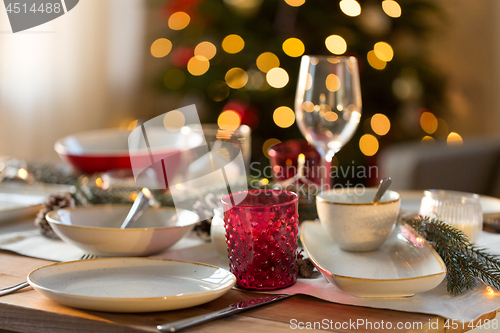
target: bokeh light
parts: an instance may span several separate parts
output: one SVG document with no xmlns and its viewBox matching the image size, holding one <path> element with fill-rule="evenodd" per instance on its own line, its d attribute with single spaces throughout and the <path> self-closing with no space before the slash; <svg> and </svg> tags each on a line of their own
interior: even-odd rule
<svg viewBox="0 0 500 333">
<path fill-rule="evenodd" d="M 373 115 L 370 122 L 372 130 L 378 135 L 382 136 L 387 134 L 389 132 L 391 125 L 389 118 L 386 115 L 378 113 L 374 115 Z"/>
<path fill-rule="evenodd" d="M 333 74 L 329 74 L 326 79 L 326 86 L 328 90 L 333 92 L 339 90 L 341 83 L 340 79 L 337 75 Z"/>
<path fill-rule="evenodd" d="M 341 9 L 343 13 L 349 16 L 354 17 L 359 16 L 361 13 L 361 7 L 359 3 L 355 0 L 341 0 L 339 4 Z"/>
<path fill-rule="evenodd" d="M 198 76 L 202 75 L 207 72 L 210 66 L 208 59 L 203 56 L 196 55 L 198 56 L 194 56 L 188 61 L 187 68 L 188 72 L 194 76 Z"/>
<path fill-rule="evenodd" d="M 207 88 L 207 95 L 213 100 L 217 102 L 219 102 L 227 98 L 230 92 L 230 89 L 226 82 L 219 80 L 212 82 Z"/>
<path fill-rule="evenodd" d="M 290 108 L 286 106 L 283 106 L 276 108 L 273 114 L 273 119 L 276 125 L 282 128 L 287 128 L 291 126 L 292 126 L 295 121 L 295 115 L 294 111 Z"/>
<path fill-rule="evenodd" d="M 217 51 L 217 49 L 215 45 L 210 42 L 206 41 L 200 43 L 195 47 L 194 51 L 194 55 L 202 56 L 206 58 L 208 60 L 212 59 L 215 55 Z"/>
<path fill-rule="evenodd" d="M 393 18 L 397 18 L 401 16 L 401 8 L 399 4 L 395 1 L 391 0 L 384 0 L 382 3 L 382 8 L 385 13 L 389 16 Z"/>
<path fill-rule="evenodd" d="M 325 44 L 328 50 L 332 53 L 338 55 L 340 55 L 346 52 L 347 48 L 347 44 L 345 40 L 341 36 L 337 35 L 332 35 L 328 37 L 327 37 L 325 41 Z"/>
<path fill-rule="evenodd" d="M 296 38 L 289 38 L 283 42 L 282 47 L 284 53 L 291 57 L 300 57 L 305 51 L 305 47 L 303 43 L 300 39 Z"/>
<path fill-rule="evenodd" d="M 332 111 L 327 111 L 324 116 L 325 120 L 330 121 L 328 122 L 333 122 L 337 120 L 338 118 L 338 117 L 337 113 Z"/>
<path fill-rule="evenodd" d="M 302 106 L 303 110 L 307 112 L 311 112 L 314 111 L 314 104 L 310 101 L 306 101 L 304 102 L 303 102 Z"/>
<path fill-rule="evenodd" d="M 289 81 L 289 76 L 287 72 L 282 68 L 277 67 L 272 69 L 267 73 L 266 78 L 267 82 L 271 87 L 276 88 L 283 88 Z"/>
<path fill-rule="evenodd" d="M 231 34 L 231 35 L 226 36 L 222 42 L 222 47 L 227 53 L 234 54 L 239 52 L 244 48 L 245 44 L 244 40 L 240 36 L 235 34 Z"/>
<path fill-rule="evenodd" d="M 285 2 L 289 5 L 293 7 L 298 7 L 304 4 L 305 2 L 305 0 L 285 0 Z"/>
<path fill-rule="evenodd" d="M 173 13 L 169 18 L 168 21 L 168 25 L 170 29 L 175 30 L 181 30 L 187 27 L 190 22 L 190 16 L 186 13 L 181 11 Z"/>
<path fill-rule="evenodd" d="M 256 64 L 259 70 L 265 73 L 266 73 L 273 68 L 278 67 L 279 67 L 280 63 L 279 59 L 274 53 L 270 52 L 264 52 L 258 56 L 257 61 L 256 59 Z"/>
<path fill-rule="evenodd" d="M 376 43 L 374 46 L 374 51 L 376 56 L 381 60 L 388 62 L 392 60 L 394 55 L 394 52 L 390 44 L 381 41 L 381 42 Z"/>
<path fill-rule="evenodd" d="M 175 68 L 168 70 L 164 77 L 164 83 L 167 88 L 171 90 L 176 90 L 182 87 L 186 81 L 186 77 L 185 73 L 182 70 Z"/>
<path fill-rule="evenodd" d="M 463 144 L 463 140 L 461 136 L 457 133 L 456 132 L 452 132 L 448 135 L 447 140 L 447 142 L 448 146 L 461 145 Z"/>
<path fill-rule="evenodd" d="M 235 68 L 231 68 L 226 74 L 225 76 L 225 80 L 227 84 L 230 88 L 237 89 L 239 89 L 243 87 L 247 84 L 248 80 L 248 75 L 243 69 L 236 67 Z"/>
<path fill-rule="evenodd" d="M 175 132 L 179 131 L 185 124 L 185 118 L 183 113 L 177 110 L 173 110 L 166 113 L 164 117 L 163 122 L 164 126 L 168 131 Z"/>
<path fill-rule="evenodd" d="M 277 144 L 281 143 L 281 141 L 275 138 L 271 138 L 267 140 L 263 143 L 262 150 L 265 156 L 268 157 L 269 157 L 268 150 L 273 146 Z"/>
<path fill-rule="evenodd" d="M 446 139 L 450 131 L 449 132 L 449 127 L 447 123 L 444 119 L 438 118 L 438 127 L 435 133 L 433 134 L 439 139 Z"/>
<path fill-rule="evenodd" d="M 226 110 L 221 113 L 218 118 L 217 122 L 220 129 L 233 131 L 237 129 L 240 125 L 241 123 L 241 119 L 240 115 L 236 112 L 232 110 Z"/>
<path fill-rule="evenodd" d="M 435 142 L 435 139 L 433 137 L 429 136 L 425 135 L 427 136 L 424 136 L 421 140 L 422 143 L 428 143 Z"/>
<path fill-rule="evenodd" d="M 372 156 L 376 154 L 379 148 L 379 144 L 377 138 L 374 136 L 370 134 L 365 134 L 360 138 L 359 142 L 359 146 L 362 153 L 366 156 Z"/>
<path fill-rule="evenodd" d="M 163 38 L 159 38 L 152 43 L 151 48 L 151 55 L 157 58 L 161 58 L 164 57 L 169 54 L 172 48 L 172 43 L 169 39 Z"/>
<path fill-rule="evenodd" d="M 431 112 L 427 111 L 426 111 L 421 114 L 420 120 L 420 124 L 422 128 L 425 132 L 429 134 L 433 134 L 437 129 L 438 127 L 438 123 L 437 119 Z"/>
<path fill-rule="evenodd" d="M 367 57 L 368 62 L 372 68 L 373 67 L 375 69 L 380 70 L 384 69 L 386 66 L 386 61 L 384 61 L 377 57 L 374 51 L 372 50 L 368 52 Z"/>
</svg>

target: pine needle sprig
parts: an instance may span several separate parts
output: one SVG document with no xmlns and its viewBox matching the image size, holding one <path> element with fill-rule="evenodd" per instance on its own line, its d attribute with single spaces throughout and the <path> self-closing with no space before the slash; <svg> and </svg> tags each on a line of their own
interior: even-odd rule
<svg viewBox="0 0 500 333">
<path fill-rule="evenodd" d="M 470 242 L 467 236 L 460 230 L 451 225 L 437 219 L 419 216 L 418 218 L 408 221 L 404 221 L 417 235 L 426 239 L 433 247 L 443 260 L 447 268 L 447 289 L 451 294 L 456 295 L 475 288 L 479 282 L 483 283 L 500 291 L 500 256 L 491 254 L 484 249 Z"/>
</svg>

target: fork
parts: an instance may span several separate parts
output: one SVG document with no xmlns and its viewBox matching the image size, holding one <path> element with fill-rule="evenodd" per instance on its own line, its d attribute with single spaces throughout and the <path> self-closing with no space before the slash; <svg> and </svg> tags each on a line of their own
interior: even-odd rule
<svg viewBox="0 0 500 333">
<path fill-rule="evenodd" d="M 24 288 L 29 286 L 29 283 L 26 281 L 16 285 L 2 289 L 0 289 L 0 296 L 4 296 L 5 295 L 10 294 L 16 291 Z M 91 254 L 84 254 L 80 259 L 80 260 L 84 260 L 98 258 L 98 256 Z"/>
<path fill-rule="evenodd" d="M 486 218 L 483 220 L 483 224 L 492 230 L 498 233 L 500 233 L 500 220 L 495 218 Z"/>
</svg>

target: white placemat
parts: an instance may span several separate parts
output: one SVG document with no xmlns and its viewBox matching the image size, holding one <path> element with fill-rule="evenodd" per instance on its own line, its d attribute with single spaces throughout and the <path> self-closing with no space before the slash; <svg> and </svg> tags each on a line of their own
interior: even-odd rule
<svg viewBox="0 0 500 333">
<path fill-rule="evenodd" d="M 452 319 L 467 321 L 474 320 L 486 313 L 494 311 L 500 308 L 500 292 L 490 296 L 482 285 L 471 291 L 458 296 L 452 296 L 446 292 L 446 281 L 436 288 L 430 291 L 406 298 L 358 298 L 343 292 L 327 281 L 317 272 L 312 278 L 308 279 L 299 278 L 293 286 L 270 293 L 304 294 L 309 295 L 332 302 L 351 305 L 433 314 Z M 77 248 L 61 241 L 49 240 L 39 235 L 38 230 L 33 230 L 32 221 L 0 228 L 0 249 L 9 250 L 27 256 L 57 261 L 74 260 L 80 258 L 83 252 Z M 228 269 L 228 260 L 219 256 L 211 243 L 206 243 L 198 239 L 188 237 L 183 239 L 168 250 L 152 257 L 202 262 Z M 500 254 L 500 235 L 491 234 L 483 232 L 478 242 L 479 245 L 488 248 L 491 253 Z"/>
</svg>

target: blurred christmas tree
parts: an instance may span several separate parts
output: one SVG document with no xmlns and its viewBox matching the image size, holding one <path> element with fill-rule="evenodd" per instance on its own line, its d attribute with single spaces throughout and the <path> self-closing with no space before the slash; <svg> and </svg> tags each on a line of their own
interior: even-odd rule
<svg viewBox="0 0 500 333">
<path fill-rule="evenodd" d="M 430 56 L 425 47 L 425 40 L 435 29 L 442 11 L 433 0 L 359 0 L 326 1 L 318 0 L 176 0 L 162 3 L 162 15 L 170 27 L 150 45 L 152 57 L 162 58 L 166 65 L 157 83 L 165 93 L 178 97 L 195 93 L 203 96 L 201 117 L 203 122 L 233 123 L 238 122 L 249 125 L 253 131 L 253 160 L 264 162 L 266 149 L 278 140 L 302 137 L 294 121 L 293 105 L 300 60 L 302 54 L 354 55 L 359 61 L 363 99 L 363 114 L 357 133 L 338 155 L 340 164 L 372 164 L 379 147 L 389 143 L 422 137 L 428 133 L 434 133 L 439 138 L 448 134 L 447 124 L 435 117 L 445 112 L 444 93 L 445 80 L 429 61 Z"/>
</svg>

